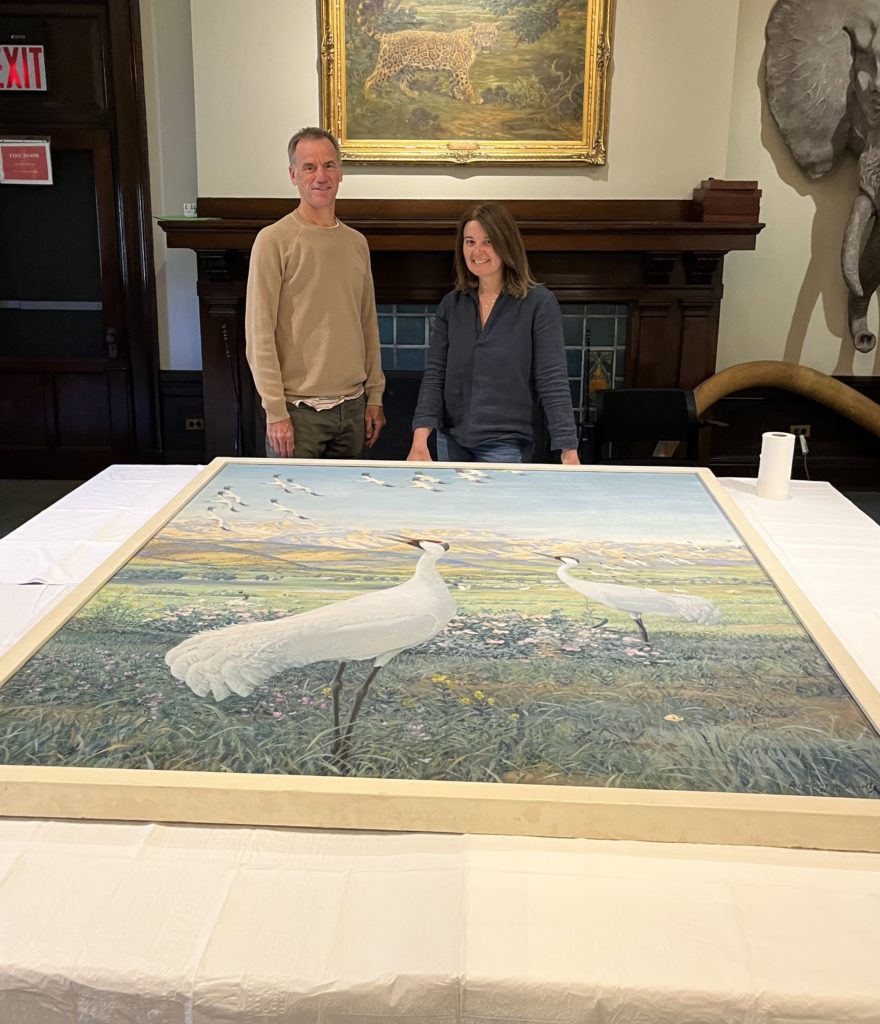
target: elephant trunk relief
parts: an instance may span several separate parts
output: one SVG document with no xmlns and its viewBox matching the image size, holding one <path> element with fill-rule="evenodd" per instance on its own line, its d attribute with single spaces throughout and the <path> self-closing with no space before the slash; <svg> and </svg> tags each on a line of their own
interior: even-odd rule
<svg viewBox="0 0 880 1024">
<path fill-rule="evenodd" d="M 873 351 L 877 339 L 867 326 L 867 312 L 871 297 L 880 285 L 880 138 L 880 2 L 876 0 L 844 0 L 840 4 L 821 0 L 777 0 L 767 23 L 766 77 L 768 105 L 795 160 L 813 178 L 820 178 L 830 171 L 847 149 L 859 156 L 859 188 L 844 233 L 841 254 L 842 275 L 848 290 L 848 321 L 853 343 L 860 352 Z"/>
<path fill-rule="evenodd" d="M 870 352 L 876 347 L 876 337 L 867 325 L 867 314 L 871 298 L 880 284 L 880 221 L 878 217 L 878 188 L 880 169 L 880 150 L 873 146 L 864 151 L 860 159 L 860 190 L 854 201 L 845 230 L 841 255 L 842 271 L 848 290 L 848 313 L 849 327 L 855 348 L 862 352 Z"/>
</svg>

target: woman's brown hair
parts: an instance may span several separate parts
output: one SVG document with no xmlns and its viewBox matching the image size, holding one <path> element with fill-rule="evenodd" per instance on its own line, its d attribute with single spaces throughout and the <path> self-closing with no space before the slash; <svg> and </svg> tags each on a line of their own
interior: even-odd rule
<svg viewBox="0 0 880 1024">
<path fill-rule="evenodd" d="M 531 274 L 528 259 L 520 232 L 509 210 L 499 203 L 484 203 L 472 207 L 465 212 L 458 222 L 454 252 L 455 284 L 456 290 L 465 291 L 472 289 L 478 284 L 478 279 L 467 267 L 463 253 L 463 246 L 465 227 L 470 221 L 477 221 L 489 237 L 496 253 L 504 265 L 504 291 L 516 298 L 524 298 L 532 285 L 537 283 Z"/>
</svg>

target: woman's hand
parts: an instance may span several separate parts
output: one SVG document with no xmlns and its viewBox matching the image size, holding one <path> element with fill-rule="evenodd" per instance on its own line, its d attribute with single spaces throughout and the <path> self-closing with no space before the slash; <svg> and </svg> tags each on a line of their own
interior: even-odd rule
<svg viewBox="0 0 880 1024">
<path fill-rule="evenodd" d="M 421 461 L 428 462 L 432 461 L 430 453 L 427 444 L 418 444 L 414 442 L 407 456 L 407 461 Z"/>
<path fill-rule="evenodd" d="M 580 465 L 577 449 L 573 448 L 571 449 L 563 449 L 561 452 L 561 463 L 564 465 Z"/>
<path fill-rule="evenodd" d="M 407 461 L 421 461 L 428 462 L 432 461 L 428 446 L 428 439 L 431 432 L 430 428 L 421 427 L 414 430 L 412 443 L 410 451 L 407 457 Z"/>
</svg>

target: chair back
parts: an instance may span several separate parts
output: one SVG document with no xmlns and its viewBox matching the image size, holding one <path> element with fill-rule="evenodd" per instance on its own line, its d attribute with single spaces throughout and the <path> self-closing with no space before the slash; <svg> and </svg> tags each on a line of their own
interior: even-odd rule
<svg viewBox="0 0 880 1024">
<path fill-rule="evenodd" d="M 596 462 L 648 465 L 697 465 L 699 461 L 699 428 L 693 391 L 689 389 L 624 388 L 603 390 L 596 394 L 596 417 L 593 433 L 593 457 Z"/>
</svg>

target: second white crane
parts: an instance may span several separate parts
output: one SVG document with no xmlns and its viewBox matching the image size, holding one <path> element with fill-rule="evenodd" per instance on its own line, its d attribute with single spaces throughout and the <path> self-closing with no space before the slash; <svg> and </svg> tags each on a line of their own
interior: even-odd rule
<svg viewBox="0 0 880 1024">
<path fill-rule="evenodd" d="M 575 556 L 551 556 L 561 563 L 556 574 L 561 581 L 588 600 L 616 610 L 628 613 L 634 621 L 644 642 L 649 643 L 649 637 L 642 618 L 644 614 L 655 614 L 703 624 L 713 624 L 719 622 L 721 615 L 720 609 L 712 602 L 697 596 L 665 593 L 657 590 L 614 583 L 593 581 L 572 576 L 570 569 L 581 564 Z"/>
</svg>

